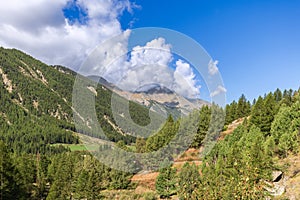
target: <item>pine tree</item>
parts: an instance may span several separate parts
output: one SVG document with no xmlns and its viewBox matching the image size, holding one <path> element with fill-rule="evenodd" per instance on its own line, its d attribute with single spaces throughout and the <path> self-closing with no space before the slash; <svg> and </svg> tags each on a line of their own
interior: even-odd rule
<svg viewBox="0 0 300 200">
<path fill-rule="evenodd" d="M 295 153 L 298 151 L 299 142 L 299 138 L 300 116 L 300 104 L 299 100 L 297 100 L 289 107 L 287 107 L 286 104 L 282 104 L 272 124 L 271 130 L 271 134 L 274 138 L 276 144 L 278 145 L 279 153 L 282 156 L 287 156 L 288 152 L 291 151 Z"/>
<path fill-rule="evenodd" d="M 282 99 L 282 93 L 280 89 L 278 87 L 274 93 L 274 95 L 276 102 L 280 102 Z"/>
<path fill-rule="evenodd" d="M 110 174 L 110 188 L 113 189 L 127 189 L 129 187 L 130 183 L 130 175 L 131 174 L 116 170 L 112 170 Z"/>
<path fill-rule="evenodd" d="M 178 180 L 179 184 L 178 186 L 179 190 L 178 192 L 180 199 L 187 199 L 185 200 L 192 199 L 196 199 L 197 195 L 197 190 L 200 184 L 200 176 L 198 167 L 193 163 L 191 166 L 189 163 L 185 163 L 182 168 L 178 176 Z"/>
<path fill-rule="evenodd" d="M 225 118 L 225 113 L 222 108 L 217 105 L 213 104 L 212 103 L 211 110 L 211 116 L 208 129 L 207 134 L 204 140 L 205 143 L 214 142 L 218 137 L 224 126 Z"/>
<path fill-rule="evenodd" d="M 290 149 L 290 145 L 289 141 L 290 139 L 290 135 L 288 133 L 284 133 L 279 139 L 279 143 L 278 146 L 280 155 L 284 157 L 287 157 L 289 149 Z"/>
<path fill-rule="evenodd" d="M 169 115 L 166 121 L 166 122 L 160 130 L 154 135 L 148 138 L 146 142 L 146 148 L 147 152 L 151 152 L 156 151 L 168 144 L 176 134 L 178 130 L 178 127 L 171 115 Z"/>
<path fill-rule="evenodd" d="M 236 116 L 236 118 L 240 118 L 248 116 L 250 113 L 251 106 L 249 100 L 248 102 L 244 94 L 239 98 L 237 105 Z"/>
<path fill-rule="evenodd" d="M 276 149 L 276 146 L 274 137 L 272 135 L 270 136 L 266 139 L 264 150 L 266 155 L 268 155 L 272 157 L 273 157 L 274 154 Z"/>
<path fill-rule="evenodd" d="M 237 106 L 238 106 L 236 101 L 234 101 L 230 104 L 226 105 L 225 110 L 226 111 L 225 124 L 227 125 L 234 121 L 236 118 L 237 120 Z"/>
<path fill-rule="evenodd" d="M 251 125 L 256 125 L 258 128 L 260 124 L 261 123 L 263 110 L 264 105 L 264 101 L 262 97 L 260 95 L 256 101 L 256 102 L 253 106 L 251 113 L 250 122 Z"/>
<path fill-rule="evenodd" d="M 20 183 L 18 183 L 16 179 L 16 174 L 17 176 L 18 172 L 12 162 L 11 157 L 6 146 L 4 142 L 0 141 L 0 199 L 11 200 L 19 199 L 22 195 L 24 195 L 23 191 L 21 191 Z"/>
<path fill-rule="evenodd" d="M 87 183 L 89 180 L 89 176 L 88 172 L 84 169 L 83 169 L 80 174 L 79 176 L 76 184 L 75 195 L 74 195 L 76 199 L 82 199 L 87 198 L 88 194 L 86 193 L 88 193 L 87 188 Z"/>
<path fill-rule="evenodd" d="M 291 108 L 286 106 L 284 103 L 279 110 L 279 111 L 275 117 L 274 121 L 272 122 L 271 129 L 271 134 L 274 138 L 276 145 L 279 143 L 279 140 L 283 134 L 284 134 L 288 131 L 290 127 L 292 122 L 291 115 Z"/>
<path fill-rule="evenodd" d="M 211 115 L 211 109 L 207 106 L 203 106 L 200 111 L 200 115 L 199 120 L 197 132 L 195 135 L 194 140 L 191 146 L 191 147 L 198 148 L 201 146 L 206 135 L 207 135 L 210 123 Z"/>
<path fill-rule="evenodd" d="M 159 194 L 161 198 L 168 198 L 173 195 L 176 194 L 176 169 L 173 169 L 170 164 L 169 166 L 160 169 L 158 177 L 157 177 L 155 185 L 157 193 Z"/>
<path fill-rule="evenodd" d="M 101 175 L 99 174 L 100 172 L 95 169 L 93 169 L 89 172 L 86 186 L 87 186 L 86 190 L 87 196 L 87 200 L 93 200 L 100 199 L 101 195 L 100 193 L 101 189 L 100 185 L 101 183 Z M 126 185 L 125 189 L 127 187 Z"/>
<path fill-rule="evenodd" d="M 264 136 L 270 135 L 271 126 L 275 116 L 278 111 L 278 106 L 275 99 L 274 95 L 270 92 L 269 94 L 264 97 L 266 98 L 259 97 L 255 105 L 254 105 L 251 113 L 250 124 L 260 128 L 260 130 L 266 135 Z"/>
<path fill-rule="evenodd" d="M 139 153 L 145 153 L 146 151 L 146 140 L 143 138 L 137 138 L 136 141 L 136 146 L 135 144 L 136 148 L 136 152 Z"/>
<path fill-rule="evenodd" d="M 59 157 L 58 163 L 57 170 L 54 175 L 54 179 L 47 197 L 47 200 L 59 200 L 72 199 L 72 190 L 73 192 L 72 184 L 73 178 L 72 180 L 73 174 L 73 168 L 74 164 L 72 158 L 69 154 L 64 154 L 63 156 Z"/>
<path fill-rule="evenodd" d="M 276 103 L 276 101 L 272 93 L 269 93 L 266 97 L 264 101 L 264 104 L 262 112 L 262 116 L 260 124 L 260 126 L 259 126 L 262 132 L 266 134 L 264 135 L 268 135 L 270 134 L 271 126 L 272 123 L 276 114 L 278 111 L 278 107 Z"/>
<path fill-rule="evenodd" d="M 291 106 L 293 101 L 293 95 L 294 91 L 291 89 L 289 90 L 284 90 L 282 98 L 282 103 L 286 104 L 287 106 Z"/>
</svg>

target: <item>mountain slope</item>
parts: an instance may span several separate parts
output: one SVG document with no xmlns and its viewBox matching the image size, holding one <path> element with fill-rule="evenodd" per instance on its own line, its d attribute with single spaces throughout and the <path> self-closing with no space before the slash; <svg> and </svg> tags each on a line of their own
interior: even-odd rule
<svg viewBox="0 0 300 200">
<path fill-rule="evenodd" d="M 199 109 L 205 105 L 210 105 L 210 103 L 206 101 L 199 99 L 188 99 L 184 97 L 165 87 L 161 86 L 157 84 L 151 84 L 143 87 L 134 92 L 130 92 L 122 90 L 116 87 L 112 89 L 116 93 L 125 98 L 138 103 L 152 109 L 154 111 L 163 115 L 173 114 L 172 115 L 177 118 L 181 115 L 187 115 L 195 109 Z"/>
<path fill-rule="evenodd" d="M 49 66 L 15 49 L 8 49 L 0 48 L 0 102 L 1 106 L 0 111 L 0 138 L 10 145 L 11 147 L 20 152 L 25 150 L 29 152 L 46 151 L 56 148 L 50 144 L 59 143 L 78 143 L 78 137 L 72 133 L 75 129 L 73 118 L 73 113 L 78 113 L 72 106 L 72 95 L 74 82 L 77 74 L 70 70 L 61 66 Z M 97 118 L 98 122 L 109 140 L 114 141 L 124 140 L 127 143 L 135 142 L 135 138 L 129 135 L 136 133 L 132 130 L 124 130 L 119 128 L 113 116 L 111 109 L 111 101 L 112 91 L 101 85 L 94 88 L 88 86 L 85 91 L 100 95 L 95 95 Z M 130 112 L 133 122 L 138 124 L 144 126 L 150 123 L 149 112 L 147 108 L 136 103 L 130 102 Z M 121 107 L 128 102 L 125 98 L 118 97 L 118 103 Z M 79 130 L 80 132 L 97 137 L 97 134 L 89 130 Z M 85 117 L 84 123 L 89 123 Z M 130 127 L 130 122 L 125 123 Z M 160 117 L 156 115 L 157 119 Z"/>
<path fill-rule="evenodd" d="M 200 99 L 189 99 L 182 96 L 178 94 L 174 91 L 157 83 L 149 84 L 144 85 L 134 91 L 126 91 L 121 89 L 117 86 L 105 80 L 104 78 L 96 76 L 89 76 L 88 78 L 99 83 L 100 84 L 113 91 L 119 95 L 134 102 L 136 102 L 160 114 L 161 115 L 166 116 L 170 114 L 177 118 L 183 115 L 187 115 L 195 109 L 199 109 L 205 105 L 210 105 L 210 103 L 204 100 Z"/>
</svg>

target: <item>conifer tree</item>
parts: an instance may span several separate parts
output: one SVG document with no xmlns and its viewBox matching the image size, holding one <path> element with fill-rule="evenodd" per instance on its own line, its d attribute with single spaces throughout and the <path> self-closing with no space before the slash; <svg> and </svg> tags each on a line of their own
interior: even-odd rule
<svg viewBox="0 0 300 200">
<path fill-rule="evenodd" d="M 264 102 L 262 97 L 260 95 L 256 101 L 256 102 L 253 106 L 251 113 L 250 122 L 250 124 L 255 125 L 256 125 L 258 128 L 262 119 L 262 115 L 264 106 Z"/>
<path fill-rule="evenodd" d="M 75 195 L 74 195 L 76 199 L 82 199 L 87 198 L 88 194 L 86 193 L 88 193 L 87 186 L 88 184 L 87 183 L 89 180 L 89 174 L 87 170 L 83 169 L 80 174 L 79 176 L 76 184 Z"/>
<path fill-rule="evenodd" d="M 137 138 L 136 141 L 136 145 L 135 143 L 136 148 L 136 152 L 139 153 L 145 153 L 146 151 L 146 140 L 143 138 Z"/>
<path fill-rule="evenodd" d="M 279 140 L 281 137 L 283 135 L 288 131 L 290 127 L 292 122 L 291 115 L 291 108 L 286 106 L 284 103 L 280 108 L 279 111 L 275 117 L 274 121 L 272 122 L 271 129 L 271 134 L 274 138 L 276 145 L 279 143 Z"/>
<path fill-rule="evenodd" d="M 11 200 L 17 199 L 21 197 L 22 193 L 21 188 L 19 184 L 16 179 L 16 174 L 17 176 L 18 172 L 12 162 L 11 157 L 5 144 L 0 139 L 0 199 Z"/>
<path fill-rule="evenodd" d="M 276 103 L 276 101 L 272 93 L 269 93 L 266 97 L 264 101 L 262 112 L 262 116 L 260 124 L 258 127 L 260 127 L 261 131 L 267 135 L 269 135 L 271 129 L 271 125 L 277 112 L 278 112 L 278 107 Z"/>
<path fill-rule="evenodd" d="M 282 99 L 282 93 L 280 89 L 278 87 L 274 93 L 274 95 L 276 102 L 280 102 Z"/>
<path fill-rule="evenodd" d="M 240 118 L 248 116 L 250 113 L 250 102 L 248 101 L 247 100 L 244 94 L 239 98 L 237 105 L 236 116 L 236 118 Z"/>
<path fill-rule="evenodd" d="M 166 167 L 162 168 L 159 170 L 159 174 L 156 180 L 155 187 L 158 194 L 159 194 L 161 198 L 168 198 L 173 195 L 176 194 L 176 169 L 172 168 L 171 164 Z"/>
<path fill-rule="evenodd" d="M 146 144 L 146 148 L 147 152 L 151 152 L 159 150 L 162 147 L 169 143 L 176 134 L 178 129 L 178 127 L 174 121 L 173 117 L 170 115 L 169 115 L 165 123 L 161 129 L 154 135 L 153 135 L 147 139 Z"/>
<path fill-rule="evenodd" d="M 180 198 L 188 200 L 189 199 L 196 199 L 197 195 L 198 197 L 197 190 L 200 184 L 200 176 L 198 167 L 193 163 L 194 164 L 185 163 L 182 168 L 178 176 L 178 180 L 179 184 L 178 186 L 179 191 L 178 192 Z"/>
<path fill-rule="evenodd" d="M 211 109 L 207 106 L 203 106 L 200 110 L 200 114 L 197 132 L 195 135 L 194 140 L 191 146 L 191 147 L 198 148 L 202 145 L 204 139 L 208 132 L 209 127 L 210 123 L 211 115 Z"/>
</svg>

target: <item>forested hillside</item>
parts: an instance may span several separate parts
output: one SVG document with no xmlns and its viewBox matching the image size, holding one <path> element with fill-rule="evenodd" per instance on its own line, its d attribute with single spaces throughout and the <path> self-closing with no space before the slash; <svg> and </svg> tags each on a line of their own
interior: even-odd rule
<svg viewBox="0 0 300 200">
<path fill-rule="evenodd" d="M 18 152 L 25 150 L 19 145 L 12 144 L 16 142 L 23 144 L 27 144 L 25 151 L 35 153 L 46 148 L 50 149 L 49 144 L 60 143 L 78 143 L 78 138 L 68 130 L 74 131 L 73 117 L 72 96 L 74 82 L 76 77 L 76 73 L 61 66 L 48 66 L 33 58 L 15 49 L 9 50 L 0 48 L 0 84 L 1 106 L 0 114 L 1 118 L 1 138 L 5 141 Z M 110 106 L 112 92 L 100 85 L 94 91 L 102 95 L 95 96 L 96 107 L 98 120 L 107 136 L 111 141 L 117 141 L 122 140 L 126 143 L 134 142 L 135 138 L 121 134 L 112 126 L 114 120 Z M 144 107 L 130 101 L 131 114 L 134 121 L 139 124 L 144 125 L 149 123 L 150 119 L 148 115 L 149 111 Z M 126 100 L 120 97 L 118 100 L 121 106 L 125 104 Z M 87 87 L 87 92 L 91 92 Z"/>
<path fill-rule="evenodd" d="M 184 199 L 264 199 L 268 197 L 279 199 L 285 199 L 289 197 L 298 198 L 300 194 L 295 192 L 290 191 L 290 196 L 285 196 L 284 183 L 279 184 L 274 182 L 274 172 L 279 171 L 285 171 L 287 163 L 280 161 L 291 155 L 298 155 L 299 151 L 300 121 L 300 100 L 299 91 L 287 90 L 281 92 L 278 88 L 274 93 L 270 93 L 258 98 L 252 104 L 242 95 L 238 102 L 233 102 L 225 107 L 226 114 L 224 130 L 226 130 L 228 124 L 239 118 L 244 118 L 243 123 L 230 134 L 225 136 L 224 140 L 219 140 L 210 152 L 202 157 L 202 165 L 198 166 L 188 163 L 177 173 L 170 166 L 160 170 L 160 174 L 157 178 L 156 183 L 156 190 L 161 197 L 167 197 L 176 195 Z M 205 132 L 209 130 L 209 119 L 211 107 L 203 107 L 200 111 L 201 118 L 200 120 L 201 130 Z M 197 148 L 201 147 L 201 141 L 203 141 L 203 133 L 198 130 L 193 146 Z M 293 177 L 297 177 L 300 169 L 293 171 Z M 286 181 L 288 177 L 286 178 L 280 181 Z"/>
<path fill-rule="evenodd" d="M 223 108 L 213 104 L 194 111 L 186 117 L 175 119 L 170 115 L 157 131 L 148 138 L 136 137 L 144 129 L 133 130 L 129 121 L 119 113 L 118 117 L 124 118 L 122 128 L 118 127 L 112 113 L 111 102 L 112 91 L 100 85 L 94 88 L 86 87 L 86 92 L 94 95 L 97 118 L 108 140 L 115 143 L 122 151 L 142 154 L 156 151 L 170 143 L 176 149 L 180 149 L 180 145 L 187 145 L 200 151 L 202 155 L 194 155 L 197 159 L 197 166 L 191 157 L 186 163 L 179 166 L 169 162 L 178 159 L 177 155 L 169 154 L 165 162 L 158 162 L 149 159 L 147 165 L 125 159 L 122 155 L 118 158 L 126 163 L 124 167 L 129 171 L 133 168 L 146 174 L 160 165 L 160 169 L 155 171 L 157 176 L 155 186 L 140 190 L 142 184 L 132 181 L 133 174 L 109 168 L 93 156 L 110 150 L 105 145 L 90 152 L 85 149 L 71 149 L 69 146 L 78 147 L 82 137 L 102 137 L 88 128 L 76 130 L 73 121 L 73 113 L 78 114 L 72 103 L 72 94 L 76 73 L 61 66 L 48 66 L 33 58 L 17 50 L 9 50 L 1 48 L 0 53 L 0 178 L 0 199 L 10 200 L 21 199 L 51 200 L 80 199 L 157 199 L 161 198 L 186 199 L 263 199 L 269 198 L 284 199 L 286 194 L 277 188 L 273 175 L 274 170 L 285 173 L 286 167 L 283 161 L 291 156 L 297 157 L 299 152 L 300 100 L 299 91 L 288 90 L 271 92 L 251 102 L 246 99 L 245 95 Z M 149 110 L 135 102 L 129 102 L 130 116 L 135 123 L 144 126 L 150 123 Z M 242 124 L 229 133 L 220 138 L 220 133 L 225 132 L 236 119 L 243 120 Z M 117 111 L 121 112 L 127 100 L 117 95 Z M 178 137 L 187 144 L 172 143 L 172 139 Z M 155 120 L 161 120 L 159 115 L 152 113 Z M 82 116 L 83 124 L 87 125 L 86 116 Z M 295 170 L 293 176 L 298 176 L 299 171 Z M 189 132 L 195 137 L 187 138 Z M 87 83 L 92 80 L 83 78 Z"/>
<path fill-rule="evenodd" d="M 70 70 L 61 66 L 49 66 L 16 49 L 8 50 L 0 47 L 0 101 L 1 107 L 0 111 L 1 171 L 1 186 L 0 199 L 47 199 L 66 199 L 75 191 L 58 187 L 70 186 L 68 181 L 76 182 L 81 178 L 85 184 L 94 184 L 97 190 L 87 195 L 97 195 L 100 189 L 126 188 L 129 184 L 128 174 L 112 170 L 101 164 L 94 158 L 95 165 L 89 162 L 94 159 L 86 152 L 81 155 L 77 153 L 72 153 L 66 144 L 77 144 L 81 142 L 77 135 L 81 133 L 98 137 L 90 130 L 76 130 L 73 121 L 73 113 L 77 113 L 72 106 L 72 95 L 74 82 L 77 74 Z M 95 97 L 96 107 L 98 120 L 108 139 L 113 142 L 121 141 L 126 144 L 130 144 L 136 142 L 134 137 L 119 131 L 112 115 L 110 104 L 112 92 L 99 84 L 95 91 L 101 95 Z M 149 110 L 139 104 L 130 102 L 130 109 L 131 117 L 137 124 L 144 125 L 150 123 Z M 89 183 L 88 177 L 108 181 L 98 188 L 99 181 Z M 126 104 L 127 100 L 119 97 L 118 102 L 121 106 Z M 82 169 L 85 169 L 84 177 L 80 176 Z M 82 189 L 90 186 L 82 185 Z M 64 179 L 61 174 L 68 176 Z M 57 190 L 62 192 L 57 195 Z M 109 181 L 110 178 L 117 179 Z M 134 130 L 130 133 L 134 135 Z M 89 88 L 85 89 L 90 92 Z"/>
</svg>

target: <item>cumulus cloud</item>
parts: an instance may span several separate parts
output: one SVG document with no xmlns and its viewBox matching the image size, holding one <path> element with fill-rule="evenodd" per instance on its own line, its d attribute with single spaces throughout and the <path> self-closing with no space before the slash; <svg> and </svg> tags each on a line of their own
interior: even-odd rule
<svg viewBox="0 0 300 200">
<path fill-rule="evenodd" d="M 210 96 L 213 97 L 214 97 L 220 94 L 228 92 L 226 91 L 228 90 L 224 87 L 220 85 L 219 85 L 216 90 L 210 93 Z"/>
<path fill-rule="evenodd" d="M 174 90 L 178 93 L 188 98 L 194 98 L 199 96 L 200 94 L 200 86 L 198 85 L 197 84 L 195 77 L 195 75 L 190 65 L 187 63 L 179 59 L 179 60 L 176 61 L 176 68 L 174 74 L 175 83 Z"/>
<path fill-rule="evenodd" d="M 135 91 L 143 87 L 144 86 L 150 85 L 156 83 L 166 87 L 172 89 L 172 88 L 174 81 L 173 72 L 168 66 L 154 65 L 145 65 L 133 68 L 132 68 L 126 72 L 126 73 L 121 80 L 117 84 L 119 87 L 125 90 Z"/>
<path fill-rule="evenodd" d="M 127 56 L 120 57 L 105 70 L 109 71 L 105 74 L 104 78 L 115 83 L 119 88 L 126 90 L 134 91 L 146 85 L 157 83 L 170 89 L 183 96 L 190 98 L 197 98 L 200 94 L 200 87 L 196 81 L 196 77 L 191 66 L 187 63 L 180 59 L 175 62 L 175 70 L 171 70 L 169 66 L 174 59 L 171 52 L 171 45 L 166 43 L 165 38 L 157 38 L 146 43 L 145 46 L 136 46 L 130 53 L 129 59 L 126 60 Z M 126 44 L 125 42 L 117 44 Z"/>
<path fill-rule="evenodd" d="M 68 5 L 69 0 L 57 0 L 53 1 L 45 0 L 28 0 L 26 1 L 14 0 L 0 2 L 0 45 L 2 46 L 20 49 L 49 64 L 61 64 L 76 69 L 84 59 L 89 52 L 98 44 L 106 39 L 118 34 L 122 33 L 122 31 L 118 18 L 122 12 L 126 9 L 130 11 L 134 6 L 127 0 L 120 1 L 114 0 L 109 1 L 87 0 L 80 0 L 72 2 L 77 6 L 86 11 L 88 21 L 84 24 L 78 22 L 72 23 L 64 16 L 63 9 Z"/>
<path fill-rule="evenodd" d="M 115 57 L 118 53 L 120 57 L 112 62 L 107 66 L 106 71 L 103 77 L 114 83 L 119 87 L 125 90 L 129 90 L 134 91 L 142 86 L 154 83 L 158 83 L 167 87 L 171 88 L 173 83 L 173 77 L 172 70 L 168 66 L 172 59 L 171 49 L 171 45 L 165 43 L 165 38 L 160 38 L 154 39 L 148 42 L 143 46 L 135 46 L 130 53 L 128 59 L 126 52 L 122 50 L 127 50 L 127 42 L 126 37 L 118 37 L 119 42 L 111 42 L 115 44 L 109 45 L 111 49 L 117 49 L 114 55 Z M 106 55 L 106 58 L 102 60 L 107 60 L 108 55 Z M 116 47 L 119 45 L 123 47 Z M 103 49 L 102 45 L 100 49 Z M 103 65 L 100 65 L 100 69 Z M 123 54 L 125 56 L 120 56 Z"/>
<path fill-rule="evenodd" d="M 217 61 L 210 60 L 209 64 L 208 65 L 208 71 L 210 75 L 214 75 L 218 73 L 218 71 L 219 71 L 217 66 L 219 62 L 220 61 L 215 60 Z"/>
<path fill-rule="evenodd" d="M 88 57 L 88 58 L 84 63 L 79 70 L 79 73 L 86 75 L 94 75 L 101 76 L 105 78 L 110 82 L 114 83 L 119 81 L 123 77 L 125 72 L 129 69 L 129 64 L 127 61 L 127 56 L 128 48 L 127 50 L 128 43 L 128 39 L 130 35 L 131 31 L 127 30 L 117 36 L 112 38 L 111 38 L 98 46 Z"/>
<path fill-rule="evenodd" d="M 160 37 L 161 38 L 154 39 L 146 44 L 145 46 L 138 46 L 134 47 L 131 53 L 131 59 L 130 61 L 132 66 L 141 65 L 157 64 L 162 66 L 166 66 L 167 65 L 171 62 L 172 58 L 172 54 L 170 53 L 171 49 L 171 45 L 165 43 L 165 39 Z"/>
<path fill-rule="evenodd" d="M 19 49 L 24 51 L 48 64 L 60 64 L 71 68 L 77 70 L 85 75 L 94 75 L 101 74 L 110 82 L 115 83 L 123 89 L 134 90 L 139 88 L 144 85 L 158 83 L 188 98 L 195 98 L 199 96 L 199 87 L 195 80 L 195 75 L 190 65 L 182 60 L 174 61 L 171 51 L 172 46 L 166 43 L 165 38 L 156 38 L 148 42 L 143 46 L 135 46 L 129 54 L 128 51 L 128 40 L 131 34 L 130 30 L 122 31 L 118 17 L 126 10 L 132 13 L 132 9 L 138 7 L 127 0 L 57 0 L 53 1 L 45 0 L 30 0 L 24 1 L 16 0 L 0 1 L 0 46 Z M 71 18 L 66 17 L 64 10 L 68 9 L 68 6 L 74 6 L 78 9 L 83 12 L 79 17 Z M 89 67 L 84 69 L 78 69 L 82 62 L 91 54 L 97 58 L 88 60 L 95 63 L 90 63 Z M 175 70 L 171 70 L 169 66 L 175 64 Z M 94 51 L 95 47 L 100 44 L 103 45 Z M 108 42 L 101 43 L 107 40 Z"/>
</svg>

